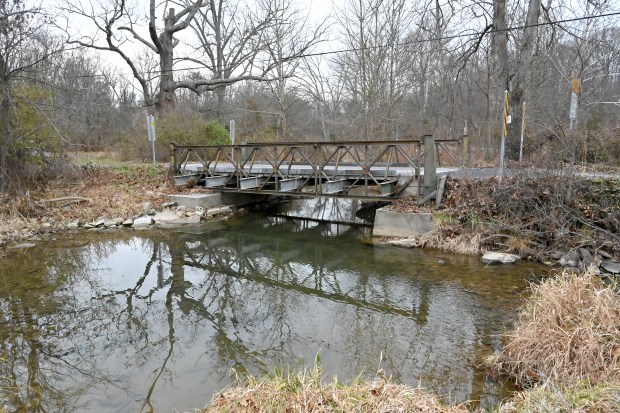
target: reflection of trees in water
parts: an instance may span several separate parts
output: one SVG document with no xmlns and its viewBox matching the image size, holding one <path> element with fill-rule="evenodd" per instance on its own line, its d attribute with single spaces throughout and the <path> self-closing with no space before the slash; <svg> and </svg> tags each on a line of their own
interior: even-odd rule
<svg viewBox="0 0 620 413">
<path fill-rule="evenodd" d="M 190 244 L 185 265 L 213 273 L 223 273 L 243 286 L 263 286 L 264 302 L 283 303 L 278 310 L 279 320 L 267 331 L 267 335 L 281 326 L 288 328 L 279 337 L 290 338 L 291 327 L 287 324 L 288 314 L 297 304 L 289 302 L 293 297 L 297 299 L 316 298 L 339 304 L 340 311 L 335 316 L 340 326 L 347 326 L 342 332 L 347 338 L 340 341 L 344 347 L 340 349 L 351 363 L 351 372 L 359 368 L 360 362 L 366 366 L 378 366 L 380 354 L 384 355 L 382 367 L 392 372 L 403 372 L 403 361 L 420 374 L 425 373 L 429 381 L 448 392 L 456 385 L 461 393 L 468 391 L 472 372 L 470 366 L 456 365 L 455 360 L 462 361 L 475 344 L 470 334 L 462 335 L 458 328 L 459 322 L 464 330 L 471 329 L 468 301 L 462 302 L 461 314 L 442 314 L 456 320 L 437 340 L 432 334 L 437 325 L 427 326 L 431 300 L 442 301 L 439 296 L 431 294 L 431 285 L 427 282 L 413 282 L 403 291 L 399 291 L 391 277 L 376 277 L 365 271 L 356 272 L 364 263 L 351 267 L 337 258 L 343 253 L 342 248 L 332 248 L 327 239 L 315 244 L 302 246 L 287 239 L 280 240 L 276 237 L 261 241 L 259 250 L 253 246 L 254 238 L 243 233 L 228 236 L 221 247 L 217 237 Z M 282 297 L 273 298 L 269 291 L 277 291 Z M 450 375 L 452 382 L 444 381 Z M 272 313 L 262 313 L 271 317 Z M 455 371 L 446 373 L 449 368 Z"/>
<path fill-rule="evenodd" d="M 38 270 L 29 279 L 38 287 L 14 285 L 23 281 L 11 276 L 12 288 L 0 290 L 0 307 L 4 315 L 2 322 L 14 328 L 0 327 L 2 351 L 8 362 L 0 364 L 6 385 L 20 391 L 3 391 L 17 411 L 77 411 L 85 393 L 119 381 L 119 364 L 127 370 L 145 371 L 149 381 L 147 388 L 128 388 L 127 404 L 139 398 L 142 411 L 154 411 L 159 389 L 175 379 L 175 361 L 184 357 L 197 357 L 194 363 L 205 364 L 205 375 L 227 377 L 230 370 L 262 372 L 271 361 L 293 359 L 301 347 L 316 352 L 323 344 L 315 330 L 335 331 L 330 350 L 339 356 L 338 365 L 356 374 L 363 367 L 378 367 L 380 354 L 384 354 L 381 367 L 392 373 L 403 372 L 402 378 L 411 377 L 411 371 L 445 377 L 445 369 L 475 349 L 469 334 L 460 341 L 456 338 L 472 324 L 484 331 L 485 325 L 470 319 L 472 303 L 457 296 L 461 308 L 446 331 L 433 338 L 445 315 L 439 308 L 444 300 L 427 281 L 388 276 L 373 269 L 386 264 L 367 254 L 345 250 L 347 243 L 341 239 L 289 232 L 286 223 L 274 223 L 283 227 L 267 233 L 253 228 L 230 229 L 199 235 L 150 234 L 151 239 L 135 237 L 126 242 L 139 251 L 134 258 L 143 260 L 141 271 L 120 284 L 109 281 L 110 275 L 105 263 L 120 248 L 117 241 L 98 241 L 79 249 L 57 250 L 27 266 Z M 459 380 L 471 380 L 471 368 L 454 365 Z M 38 399 L 47 404 L 39 410 L 30 408 Z M 447 383 L 438 389 L 453 391 L 455 383 Z M 202 354 L 184 354 L 191 348 L 199 348 Z M 467 383 L 457 385 L 460 393 L 469 390 Z M 320 224 L 309 230 L 320 231 L 330 224 Z M 464 354 L 442 354 L 447 349 Z"/>
<path fill-rule="evenodd" d="M 355 213 L 359 206 L 359 200 L 353 199 L 342 200 L 335 198 L 316 198 L 311 217 L 327 221 L 350 222 L 356 222 L 356 217 Z"/>
<path fill-rule="evenodd" d="M 93 385 L 109 381 L 105 374 L 94 367 L 94 358 L 98 350 L 91 342 L 82 340 L 78 332 L 87 324 L 99 318 L 105 318 L 111 308 L 103 302 L 96 302 L 84 307 L 80 287 L 92 281 L 77 269 L 85 266 L 83 259 L 75 250 L 57 250 L 51 259 L 27 253 L 6 262 L 0 274 L 0 355 L 0 387 L 7 403 L 16 411 L 33 412 L 72 411 L 80 408 L 79 400 Z"/>
<path fill-rule="evenodd" d="M 410 308 L 401 307 L 398 302 L 392 300 L 385 294 L 385 290 L 375 283 L 369 283 L 365 275 L 351 274 L 347 279 L 356 279 L 357 283 L 352 283 L 345 286 L 341 285 L 342 273 L 336 269 L 343 265 L 340 254 L 344 251 L 332 250 L 321 243 L 313 246 L 307 244 L 302 250 L 288 240 L 273 239 L 271 243 L 260 239 L 260 249 L 256 250 L 252 244 L 252 240 L 240 233 L 226 239 L 226 246 L 210 246 L 208 241 L 193 245 L 193 249 L 187 249 L 186 266 L 200 269 L 212 274 L 224 274 L 226 280 L 233 279 L 237 285 L 260 285 L 303 295 L 308 295 L 379 312 L 400 315 L 407 317 L 416 316 L 415 311 Z M 255 252 L 247 254 L 246 250 Z"/>
</svg>

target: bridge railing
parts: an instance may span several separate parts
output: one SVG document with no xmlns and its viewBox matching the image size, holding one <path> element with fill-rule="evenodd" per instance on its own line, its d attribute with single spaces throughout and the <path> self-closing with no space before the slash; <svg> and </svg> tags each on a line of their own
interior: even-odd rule
<svg viewBox="0 0 620 413">
<path fill-rule="evenodd" d="M 178 185 L 190 182 L 224 190 L 269 193 L 278 193 L 317 195 L 351 195 L 351 191 L 356 188 L 355 194 L 365 197 L 395 195 L 420 175 L 420 167 L 424 152 L 421 139 L 392 141 L 295 142 L 279 143 L 249 143 L 241 145 L 171 145 L 171 169 Z M 444 146 L 458 140 L 445 140 L 426 147 L 437 153 L 441 147 L 448 154 Z"/>
</svg>

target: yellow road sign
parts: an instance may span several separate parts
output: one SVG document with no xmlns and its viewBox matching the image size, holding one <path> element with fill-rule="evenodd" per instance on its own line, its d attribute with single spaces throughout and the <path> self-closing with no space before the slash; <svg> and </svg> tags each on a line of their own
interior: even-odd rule
<svg viewBox="0 0 620 413">
<path fill-rule="evenodd" d="M 573 77 L 571 82 L 572 90 L 575 92 L 573 93 L 579 94 L 580 92 L 580 81 L 577 77 Z"/>
</svg>

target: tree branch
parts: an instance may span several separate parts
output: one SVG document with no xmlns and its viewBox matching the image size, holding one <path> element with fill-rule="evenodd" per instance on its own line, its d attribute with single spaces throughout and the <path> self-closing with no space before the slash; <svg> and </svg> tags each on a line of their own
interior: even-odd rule
<svg viewBox="0 0 620 413">
<path fill-rule="evenodd" d="M 134 29 L 130 27 L 123 26 L 118 28 L 118 30 L 127 31 L 131 33 L 135 39 L 136 39 L 148 47 L 156 53 L 158 53 L 158 51 L 156 47 L 151 43 L 137 34 Z"/>
<path fill-rule="evenodd" d="M 188 6 L 179 13 L 175 15 L 174 23 L 172 27 L 170 27 L 169 32 L 170 34 L 186 29 L 190 24 L 198 11 L 198 9 L 204 6 L 204 0 L 199 0 L 194 3 Z M 185 15 L 185 19 L 181 21 Z"/>
<path fill-rule="evenodd" d="M 458 69 L 456 76 L 457 81 L 462 70 L 464 70 L 468 62 L 469 58 L 475 54 L 478 50 L 482 41 L 487 33 L 493 28 L 493 24 L 489 24 L 480 34 L 475 44 L 469 49 L 464 58 L 462 66 Z"/>
<path fill-rule="evenodd" d="M 183 88 L 191 90 L 197 93 L 200 93 L 200 87 L 204 88 L 204 90 L 210 91 L 222 86 L 229 85 L 241 81 L 253 80 L 254 81 L 269 82 L 277 79 L 251 75 L 247 75 L 245 76 L 232 77 L 225 79 L 204 79 L 192 81 L 181 81 L 176 83 L 177 88 Z"/>
<path fill-rule="evenodd" d="M 163 49 L 162 44 L 158 36 L 155 24 L 156 17 L 155 12 L 155 0 L 150 0 L 149 17 L 149 24 L 148 22 L 149 33 L 155 47 L 158 51 Z"/>
</svg>

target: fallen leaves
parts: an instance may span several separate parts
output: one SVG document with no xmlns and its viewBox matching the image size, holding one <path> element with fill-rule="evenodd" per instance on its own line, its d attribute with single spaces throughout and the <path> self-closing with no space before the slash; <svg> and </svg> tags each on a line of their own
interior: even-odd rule
<svg viewBox="0 0 620 413">
<path fill-rule="evenodd" d="M 620 234 L 620 182 L 613 180 L 593 180 L 574 176 L 570 178 L 553 175 L 528 175 L 507 176 L 500 188 L 496 178 L 486 179 L 455 179 L 448 176 L 440 212 L 453 218 L 450 225 L 442 225 L 440 229 L 445 238 L 468 234 L 480 234 L 485 248 L 515 252 L 514 246 L 527 243 L 539 250 L 568 248 L 590 242 L 600 245 L 606 243 L 620 247 L 613 234 Z M 410 196 L 398 199 L 388 208 L 398 212 L 435 212 L 433 205 L 417 205 L 418 198 Z M 504 240 L 520 240 L 509 243 Z"/>
</svg>

